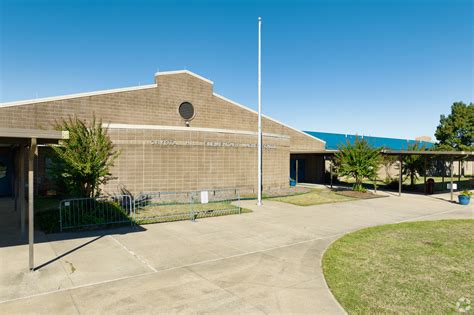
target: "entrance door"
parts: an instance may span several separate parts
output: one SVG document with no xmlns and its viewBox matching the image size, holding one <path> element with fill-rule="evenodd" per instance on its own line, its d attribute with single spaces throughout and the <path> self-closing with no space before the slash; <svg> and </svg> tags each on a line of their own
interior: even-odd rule
<svg viewBox="0 0 474 315">
<path fill-rule="evenodd" d="M 290 177 L 295 180 L 296 180 L 296 170 L 298 173 L 298 182 L 304 182 L 305 180 L 305 160 L 303 159 L 294 159 L 290 160 Z M 295 162 L 298 160 L 298 163 Z M 298 170 L 296 169 L 297 167 L 298 169 Z"/>
<path fill-rule="evenodd" d="M 0 154 L 0 196 L 4 196 L 11 195 L 12 191 L 12 164 L 10 158 L 6 156 L 1 156 Z"/>
</svg>

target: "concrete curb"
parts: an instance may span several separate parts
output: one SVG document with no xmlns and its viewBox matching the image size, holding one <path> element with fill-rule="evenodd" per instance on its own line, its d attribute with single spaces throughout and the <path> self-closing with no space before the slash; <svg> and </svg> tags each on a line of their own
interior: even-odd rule
<svg viewBox="0 0 474 315">
<path fill-rule="evenodd" d="M 320 263 L 321 274 L 323 275 L 323 281 L 326 288 L 330 294 L 334 302 L 344 314 L 348 314 L 336 298 L 331 290 L 328 285 L 324 274 L 322 266 L 323 258 L 327 250 L 332 244 L 346 235 L 355 231 L 351 231 L 343 234 L 336 238 L 331 241 L 326 247 L 321 254 Z"/>
</svg>

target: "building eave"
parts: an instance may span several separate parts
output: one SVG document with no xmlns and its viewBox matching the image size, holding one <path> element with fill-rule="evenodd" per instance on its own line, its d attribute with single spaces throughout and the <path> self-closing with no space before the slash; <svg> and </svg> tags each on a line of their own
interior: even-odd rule
<svg viewBox="0 0 474 315">
<path fill-rule="evenodd" d="M 325 144 L 326 142 L 323 140 L 308 134 L 300 130 L 290 126 L 266 115 L 262 114 L 262 117 L 269 120 L 274 122 L 283 126 L 299 133 L 303 135 L 311 138 L 321 142 Z M 219 98 L 232 104 L 258 115 L 258 112 L 246 106 L 232 100 L 216 93 L 213 93 L 214 96 Z"/>
<path fill-rule="evenodd" d="M 208 83 L 213 85 L 214 83 L 214 82 L 206 78 L 188 70 L 176 70 L 174 71 L 159 71 L 155 73 L 155 77 L 158 76 L 170 75 L 179 74 L 187 74 L 195 77 Z"/>
<path fill-rule="evenodd" d="M 104 90 L 89 92 L 70 94 L 65 95 L 42 98 L 31 99 L 11 102 L 0 103 L 0 108 L 12 107 L 15 106 L 28 105 L 48 102 L 64 100 L 78 98 L 100 95 L 116 93 L 133 91 L 154 88 L 158 86 L 155 84 L 148 84 L 150 85 L 137 86 L 121 88 Z"/>
</svg>

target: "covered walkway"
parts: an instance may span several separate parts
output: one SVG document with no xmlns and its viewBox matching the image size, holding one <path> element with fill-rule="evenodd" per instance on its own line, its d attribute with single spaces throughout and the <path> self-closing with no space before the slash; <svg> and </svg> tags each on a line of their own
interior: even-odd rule
<svg viewBox="0 0 474 315">
<path fill-rule="evenodd" d="M 398 182 L 399 186 L 399 197 L 402 193 L 402 185 L 403 179 L 402 175 L 403 159 L 404 156 L 410 156 L 414 155 L 423 156 L 424 159 L 425 171 L 423 175 L 424 177 L 424 183 L 426 186 L 427 182 L 426 178 L 427 176 L 427 166 L 430 160 L 435 160 L 448 161 L 450 166 L 449 165 L 450 182 L 449 186 L 450 192 L 450 201 L 453 202 L 454 200 L 454 192 L 455 188 L 454 181 L 454 161 L 474 161 L 474 152 L 458 151 L 420 151 L 398 150 L 382 150 L 382 154 L 394 156 L 398 156 L 399 170 L 399 178 Z M 460 172 L 458 172 L 459 176 L 460 178 Z"/>
<path fill-rule="evenodd" d="M 37 149 L 39 145 L 58 143 L 59 140 L 68 139 L 68 132 L 62 131 L 31 129 L 5 128 L 0 128 L 0 145 L 9 151 L 9 164 L 14 166 L 12 170 L 8 170 L 12 176 L 12 198 L 5 197 L 0 200 L 0 214 L 1 218 L 0 231 L 3 241 L 1 242 L 20 240 L 24 238 L 26 233 L 26 223 L 28 223 L 28 265 L 30 270 L 34 270 L 34 168 L 34 162 L 38 153 Z M 27 193 L 24 192 L 27 186 Z"/>
<path fill-rule="evenodd" d="M 332 189 L 336 174 L 333 159 L 338 150 L 325 150 L 317 152 L 292 153 L 290 157 L 290 177 L 298 183 L 319 184 L 329 184 Z M 398 157 L 397 162 L 393 165 L 397 165 L 399 169 L 398 174 L 398 193 L 401 197 L 402 191 L 403 175 L 401 171 L 403 163 L 403 157 L 413 155 L 423 156 L 426 170 L 430 161 L 442 161 L 449 164 L 449 180 L 450 200 L 454 202 L 454 192 L 456 189 L 456 179 L 454 176 L 454 162 L 467 162 L 474 163 L 474 152 L 460 151 L 434 151 L 430 150 L 424 151 L 394 150 L 386 150 L 381 150 L 381 155 L 393 156 Z M 425 174 L 419 174 L 424 177 L 424 183 L 426 186 L 427 178 L 427 173 L 425 170 Z M 459 168 L 457 181 L 460 182 L 461 171 Z M 461 163 L 457 163 L 458 167 L 460 168 Z"/>
</svg>

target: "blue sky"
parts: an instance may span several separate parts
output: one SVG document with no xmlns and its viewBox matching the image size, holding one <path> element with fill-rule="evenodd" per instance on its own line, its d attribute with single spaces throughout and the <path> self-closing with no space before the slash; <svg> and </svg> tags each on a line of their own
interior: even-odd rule
<svg viewBox="0 0 474 315">
<path fill-rule="evenodd" d="M 448 113 L 453 101 L 472 102 L 474 86 L 473 43 L 474 0 L 414 0 L 236 1 L 49 1 L 0 0 L 0 101 L 4 102 L 152 83 L 155 71 L 188 69 L 214 81 L 215 92 L 256 109 L 257 96 L 257 16 L 263 17 L 262 85 L 264 113 L 300 129 L 406 138 L 422 135 L 433 135 L 441 114 Z"/>
</svg>

